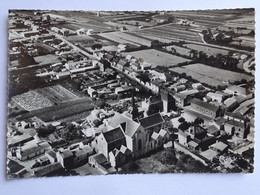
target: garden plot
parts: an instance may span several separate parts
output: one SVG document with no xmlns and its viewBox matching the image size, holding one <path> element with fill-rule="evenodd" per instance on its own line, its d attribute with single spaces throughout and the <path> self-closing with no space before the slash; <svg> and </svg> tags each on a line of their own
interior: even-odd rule
<svg viewBox="0 0 260 195">
<path fill-rule="evenodd" d="M 71 100 L 78 99 L 78 97 L 66 89 L 59 85 L 54 85 L 56 86 L 52 86 L 34 90 L 15 96 L 12 98 L 16 103 L 26 110 L 30 111 L 40 109 L 46 107 L 52 106 L 52 105 Z"/>
</svg>

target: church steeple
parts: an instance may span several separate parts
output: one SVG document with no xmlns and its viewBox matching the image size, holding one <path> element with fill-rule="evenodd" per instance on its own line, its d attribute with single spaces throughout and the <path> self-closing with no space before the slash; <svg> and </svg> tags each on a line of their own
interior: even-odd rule
<svg viewBox="0 0 260 195">
<path fill-rule="evenodd" d="M 132 119 L 136 119 L 138 116 L 138 108 L 136 107 L 135 100 L 134 95 L 135 97 L 135 88 L 133 88 L 132 91 L 132 109 L 131 113 L 132 115 Z"/>
</svg>

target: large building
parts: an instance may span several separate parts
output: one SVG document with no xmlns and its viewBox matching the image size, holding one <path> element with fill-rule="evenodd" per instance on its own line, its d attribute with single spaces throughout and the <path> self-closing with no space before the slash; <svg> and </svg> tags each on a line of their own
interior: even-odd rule
<svg viewBox="0 0 260 195">
<path fill-rule="evenodd" d="M 216 106 L 202 101 L 198 99 L 195 99 L 191 100 L 191 108 L 197 112 L 198 112 L 204 115 L 209 117 L 214 118 L 221 116 L 223 112 L 221 108 Z"/>
</svg>

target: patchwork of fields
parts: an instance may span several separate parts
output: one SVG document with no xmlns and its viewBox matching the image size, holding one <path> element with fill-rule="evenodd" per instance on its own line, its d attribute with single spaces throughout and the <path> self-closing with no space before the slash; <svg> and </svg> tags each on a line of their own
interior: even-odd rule
<svg viewBox="0 0 260 195">
<path fill-rule="evenodd" d="M 189 27 L 184 26 L 177 24 L 170 24 L 166 25 L 162 25 L 154 27 L 143 29 L 138 31 L 137 33 L 140 35 L 149 36 L 150 35 L 154 37 L 170 39 L 178 39 L 191 41 L 202 42 L 201 38 L 200 37 L 196 32 L 192 31 L 189 30 Z"/>
<path fill-rule="evenodd" d="M 202 64 L 191 64 L 193 65 L 189 65 L 181 67 L 175 67 L 170 69 L 171 71 L 179 73 L 186 73 L 187 76 L 190 76 L 196 80 L 197 80 L 202 83 L 205 83 L 212 86 L 216 86 L 220 85 L 222 86 L 226 85 L 226 82 L 231 81 L 229 82 L 239 81 L 242 79 L 250 80 L 254 78 L 251 76 L 241 73 L 234 72 L 217 68 Z"/>
</svg>

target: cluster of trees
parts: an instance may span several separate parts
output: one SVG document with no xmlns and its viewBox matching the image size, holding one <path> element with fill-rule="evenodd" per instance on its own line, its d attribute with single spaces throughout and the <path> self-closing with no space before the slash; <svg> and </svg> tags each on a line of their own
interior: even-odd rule
<svg viewBox="0 0 260 195">
<path fill-rule="evenodd" d="M 181 123 L 180 124 L 178 127 L 180 130 L 185 131 L 189 129 L 189 127 L 202 124 L 204 123 L 204 120 L 202 118 L 198 117 L 192 122 L 188 122 L 182 117 L 181 117 L 177 120 Z"/>
<path fill-rule="evenodd" d="M 96 49 L 101 49 L 102 47 L 103 46 L 99 43 L 94 43 L 91 47 L 91 49 L 95 50 Z"/>
<path fill-rule="evenodd" d="M 175 164 L 179 161 L 178 160 L 176 157 L 174 150 L 165 150 L 161 152 L 156 155 L 155 158 L 163 164 L 168 165 L 177 165 Z"/>
<path fill-rule="evenodd" d="M 70 123 L 68 124 L 62 129 L 58 131 L 57 130 L 57 134 L 62 138 L 66 140 L 71 141 L 73 140 L 82 138 L 82 136 L 81 127 L 79 126 L 75 126 L 74 124 Z"/>
<path fill-rule="evenodd" d="M 239 70 L 237 66 L 237 65 L 239 61 L 238 59 L 232 57 L 233 53 L 234 52 L 229 52 L 228 55 L 217 54 L 216 56 L 211 55 L 209 56 L 205 53 L 201 51 L 199 52 L 195 50 L 191 50 L 190 53 L 190 58 L 198 62 L 212 66 L 224 69 L 233 70 L 233 71 L 235 70 L 241 72 L 240 68 Z"/>
<path fill-rule="evenodd" d="M 55 127 L 50 124 L 50 125 L 45 126 L 41 126 L 37 129 L 36 130 L 39 137 L 44 137 L 44 138 L 51 134 L 55 132 Z"/>
</svg>

